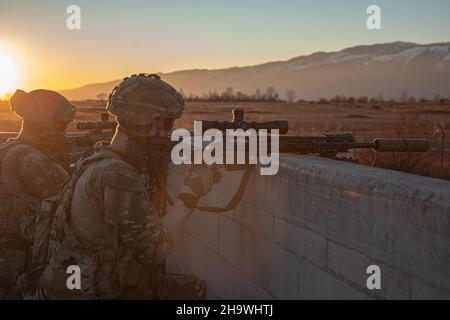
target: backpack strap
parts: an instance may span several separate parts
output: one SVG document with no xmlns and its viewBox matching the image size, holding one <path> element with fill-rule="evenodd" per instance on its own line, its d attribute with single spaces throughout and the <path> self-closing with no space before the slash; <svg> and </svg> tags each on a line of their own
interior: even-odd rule
<svg viewBox="0 0 450 320">
<path fill-rule="evenodd" d="M 89 164 L 108 158 L 102 154 L 95 154 L 87 158 L 81 159 L 75 164 L 75 168 L 73 173 L 63 186 L 61 191 L 57 194 L 46 199 L 42 200 L 40 209 L 36 218 L 36 227 L 34 241 L 23 267 L 18 278 L 18 284 L 24 296 L 28 294 L 34 294 L 35 286 L 40 280 L 43 272 L 52 252 L 58 249 L 66 232 L 69 232 L 68 225 L 66 221 L 71 202 L 73 189 L 77 181 Z"/>
<path fill-rule="evenodd" d="M 7 152 L 12 148 L 19 145 L 23 145 L 26 144 L 22 141 L 18 139 L 9 139 L 9 140 L 1 144 L 0 145 L 0 167 L 1 169 L 1 164 Z"/>
<path fill-rule="evenodd" d="M 36 247 L 33 253 L 33 261 L 43 263 L 42 258 L 47 259 L 52 251 L 57 249 L 66 235 L 74 235 L 68 223 L 74 188 L 78 180 L 88 167 L 90 164 L 107 159 L 119 159 L 120 157 L 114 152 L 105 150 L 105 151 L 96 152 L 95 154 L 86 158 L 78 160 L 74 168 L 73 174 L 63 187 L 62 191 L 56 196 L 52 198 L 49 198 L 47 203 L 42 204 L 46 206 L 45 210 L 48 214 L 43 214 L 44 218 L 46 216 L 50 218 L 51 226 L 49 229 L 47 225 L 47 236 L 51 237 L 46 242 L 50 242 L 50 250 L 46 250 L 46 255 L 38 252 L 39 248 Z M 39 256 L 41 261 L 37 261 Z"/>
<path fill-rule="evenodd" d="M 29 199 L 22 194 L 14 194 L 7 192 L 4 186 L 0 179 L 0 248 L 4 247 L 22 249 L 26 249 L 30 246 L 30 242 L 24 239 L 22 235 L 20 223 L 21 216 L 19 216 L 27 210 L 28 206 L 27 202 Z M 20 141 L 12 139 L 0 145 L 0 172 L 1 170 L 1 164 L 7 152 L 16 146 L 25 145 Z"/>
</svg>

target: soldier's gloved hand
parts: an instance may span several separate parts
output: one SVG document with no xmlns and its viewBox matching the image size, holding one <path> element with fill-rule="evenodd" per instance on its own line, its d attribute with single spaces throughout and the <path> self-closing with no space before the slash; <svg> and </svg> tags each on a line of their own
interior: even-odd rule
<svg viewBox="0 0 450 320">
<path fill-rule="evenodd" d="M 199 198 L 204 196 L 211 191 L 214 184 L 220 182 L 221 177 L 215 166 L 209 165 L 193 165 L 189 170 L 185 178 L 185 185 L 191 188 L 194 192 Z"/>
<path fill-rule="evenodd" d="M 196 206 L 199 199 L 204 196 L 210 192 L 214 184 L 220 182 L 221 178 L 220 172 L 216 170 L 215 166 L 201 165 L 193 165 L 189 170 L 185 178 L 185 185 L 181 188 L 179 197 L 187 206 L 192 208 Z"/>
</svg>

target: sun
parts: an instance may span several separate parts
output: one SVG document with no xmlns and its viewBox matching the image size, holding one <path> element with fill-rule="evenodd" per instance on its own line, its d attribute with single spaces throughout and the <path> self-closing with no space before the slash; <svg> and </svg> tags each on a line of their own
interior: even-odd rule
<svg viewBox="0 0 450 320">
<path fill-rule="evenodd" d="M 4 98 L 7 93 L 11 93 L 15 88 L 16 83 L 18 75 L 18 70 L 14 60 L 11 56 L 4 52 L 0 52 L 0 98 Z"/>
</svg>

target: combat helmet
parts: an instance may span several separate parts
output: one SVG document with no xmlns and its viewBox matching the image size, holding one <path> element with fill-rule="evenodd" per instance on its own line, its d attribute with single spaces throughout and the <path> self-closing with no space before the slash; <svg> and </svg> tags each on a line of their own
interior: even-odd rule
<svg viewBox="0 0 450 320">
<path fill-rule="evenodd" d="M 156 74 L 150 74 L 142 73 L 124 78 L 113 90 L 109 97 L 106 108 L 111 114 L 115 115 L 120 123 L 128 123 L 140 126 L 146 126 L 152 123 L 156 119 L 162 118 L 167 119 L 176 119 L 181 117 L 184 107 L 184 100 L 181 94 L 169 84 L 165 82 Z"/>
<path fill-rule="evenodd" d="M 10 108 L 20 117 L 34 128 L 44 130 L 50 129 L 62 124 L 64 126 L 73 121 L 75 116 L 75 107 L 63 96 L 55 91 L 40 89 L 32 91 L 28 93 L 19 89 L 14 94 L 10 100 Z"/>
</svg>

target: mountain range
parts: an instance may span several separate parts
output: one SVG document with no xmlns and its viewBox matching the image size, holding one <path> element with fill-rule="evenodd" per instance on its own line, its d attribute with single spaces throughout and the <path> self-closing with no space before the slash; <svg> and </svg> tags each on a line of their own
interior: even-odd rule
<svg viewBox="0 0 450 320">
<path fill-rule="evenodd" d="M 417 97 L 450 96 L 450 43 L 419 44 L 406 42 L 394 42 L 382 44 L 355 46 L 335 52 L 319 52 L 282 61 L 270 62 L 258 65 L 211 70 L 203 69 L 186 70 L 159 74 L 162 78 L 178 89 L 182 89 L 185 95 L 202 95 L 212 91 L 222 92 L 228 87 L 232 87 L 235 92 L 240 91 L 247 94 L 253 94 L 258 88 L 262 93 L 270 86 L 275 87 L 283 99 L 287 90 L 294 89 L 297 98 L 308 99 L 328 98 L 336 95 L 377 97 L 381 95 L 385 98 L 398 98 L 404 94 Z M 110 93 L 120 80 L 115 80 L 109 82 L 90 84 L 77 88 L 59 91 L 71 100 L 96 98 L 99 93 Z M 142 71 L 152 73 L 149 69 Z"/>
</svg>

